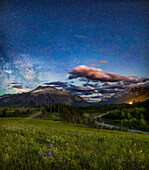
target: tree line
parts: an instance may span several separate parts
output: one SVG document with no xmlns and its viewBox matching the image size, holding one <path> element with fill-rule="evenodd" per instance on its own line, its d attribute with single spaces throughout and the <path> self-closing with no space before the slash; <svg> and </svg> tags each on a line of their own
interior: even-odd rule
<svg viewBox="0 0 149 170">
<path fill-rule="evenodd" d="M 95 120 L 93 116 L 90 115 L 90 117 L 85 117 L 84 115 L 84 111 L 81 109 L 71 105 L 59 104 L 53 104 L 55 105 L 44 106 L 46 107 L 42 108 L 42 113 L 43 117 L 48 117 L 46 116 L 53 114 L 51 113 L 55 113 L 55 115 L 62 118 L 62 120 L 74 123 L 77 123 L 87 125 L 94 127 L 97 127 L 96 123 L 95 125 Z"/>
</svg>

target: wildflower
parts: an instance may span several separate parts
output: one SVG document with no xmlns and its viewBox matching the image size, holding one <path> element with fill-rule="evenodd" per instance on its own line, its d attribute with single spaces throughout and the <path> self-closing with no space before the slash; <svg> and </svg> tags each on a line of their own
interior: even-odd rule
<svg viewBox="0 0 149 170">
<path fill-rule="evenodd" d="M 44 157 L 44 153 L 42 151 L 41 156 L 43 159 Z"/>
<path fill-rule="evenodd" d="M 51 145 L 50 143 L 50 148 L 53 149 L 52 143 Z"/>
<path fill-rule="evenodd" d="M 48 153 L 50 158 L 51 156 L 52 158 L 52 154 L 50 150 Z"/>
</svg>

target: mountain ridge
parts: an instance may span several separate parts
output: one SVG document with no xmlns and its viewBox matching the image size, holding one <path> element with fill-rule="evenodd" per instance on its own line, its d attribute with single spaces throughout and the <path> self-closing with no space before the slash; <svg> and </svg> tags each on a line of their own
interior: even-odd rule
<svg viewBox="0 0 149 170">
<path fill-rule="evenodd" d="M 62 91 L 54 87 L 50 86 L 38 86 L 38 87 L 28 92 L 23 93 L 19 94 L 6 94 L 1 96 L 0 99 L 0 107 L 35 107 L 39 106 L 52 105 L 58 103 L 69 105 L 80 106 L 86 106 L 90 104 L 84 100 L 79 96 L 77 96 L 68 91 Z"/>
<path fill-rule="evenodd" d="M 102 101 L 98 103 L 100 104 L 116 104 L 136 102 L 142 102 L 148 99 L 149 99 L 149 87 L 136 87 L 132 88 L 129 92 L 126 93 L 116 94 L 110 98 L 106 101 Z"/>
</svg>

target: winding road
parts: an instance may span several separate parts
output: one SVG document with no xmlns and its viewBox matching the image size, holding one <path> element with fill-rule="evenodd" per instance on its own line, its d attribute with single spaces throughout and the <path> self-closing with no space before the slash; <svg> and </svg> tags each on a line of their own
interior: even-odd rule
<svg viewBox="0 0 149 170">
<path fill-rule="evenodd" d="M 119 128 L 119 126 L 115 126 L 110 124 L 100 123 L 101 122 L 96 122 L 97 125 L 105 126 L 111 128 L 115 128 L 113 127 Z M 149 132 L 137 130 L 135 129 L 128 129 L 128 132 L 136 133 L 137 132 L 142 132 L 148 134 L 149 134 Z M 33 115 L 27 118 L 30 119 L 36 117 L 42 113 L 42 111 L 39 111 L 39 112 L 34 115 Z M 105 112 L 107 113 L 104 113 L 94 117 L 95 118 L 101 117 L 105 115 L 109 114 L 109 112 Z"/>
<path fill-rule="evenodd" d="M 38 113 L 29 117 L 28 118 L 28 119 L 36 117 L 42 113 L 40 110 Z"/>
<path fill-rule="evenodd" d="M 113 127 L 119 128 L 119 126 L 115 126 L 110 124 L 100 123 L 101 122 L 96 122 L 97 125 L 106 126 L 104 127 L 115 128 Z M 128 132 L 137 133 L 138 132 L 142 132 L 148 134 L 149 134 L 149 132 L 145 131 L 142 131 L 134 129 L 128 129 Z M 96 118 L 101 117 L 105 115 L 109 114 L 109 112 L 105 112 L 107 113 L 104 113 L 100 115 L 93 117 Z"/>
<path fill-rule="evenodd" d="M 101 117 L 105 115 L 109 114 L 109 112 L 105 112 L 107 113 L 104 113 L 94 117 L 95 118 Z"/>
</svg>

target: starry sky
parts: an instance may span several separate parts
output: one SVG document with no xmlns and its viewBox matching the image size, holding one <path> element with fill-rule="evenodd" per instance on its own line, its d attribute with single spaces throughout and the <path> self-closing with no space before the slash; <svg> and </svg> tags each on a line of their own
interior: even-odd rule
<svg viewBox="0 0 149 170">
<path fill-rule="evenodd" d="M 128 91 L 132 88 L 138 86 L 149 86 L 149 71 L 148 67 L 149 63 L 149 10 L 149 2 L 145 0 L 130 1 L 88 0 L 1 0 L 0 3 L 0 95 L 6 94 L 27 92 L 35 88 L 40 85 L 48 85 L 56 87 L 61 90 L 68 90 L 75 94 L 80 96 L 88 101 L 95 102 L 106 99 L 117 93 L 123 93 Z"/>
</svg>

